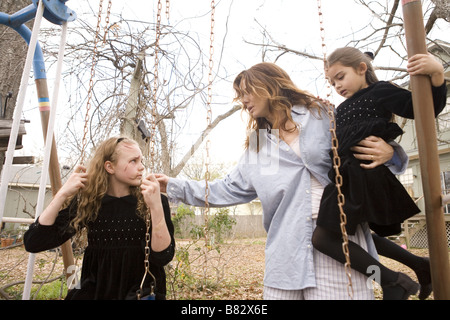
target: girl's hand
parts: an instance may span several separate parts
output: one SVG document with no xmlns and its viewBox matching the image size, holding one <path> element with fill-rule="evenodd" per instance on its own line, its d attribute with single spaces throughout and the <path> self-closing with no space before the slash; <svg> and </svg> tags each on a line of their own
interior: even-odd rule
<svg viewBox="0 0 450 320">
<path fill-rule="evenodd" d="M 88 174 L 86 173 L 86 169 L 83 165 L 78 165 L 70 176 L 66 182 L 61 188 L 59 192 L 63 197 L 68 198 L 73 195 L 75 194 L 81 189 L 85 188 L 87 180 Z"/>
<path fill-rule="evenodd" d="M 157 180 L 159 183 L 160 188 L 161 192 L 166 193 L 167 189 L 167 185 L 169 181 L 169 177 L 163 174 L 155 174 L 155 176 Z"/>
<path fill-rule="evenodd" d="M 141 186 L 141 192 L 144 198 L 144 200 L 148 207 L 151 208 L 157 206 L 161 206 L 160 186 L 159 183 L 155 177 L 154 174 L 149 174 L 148 176 L 143 179 L 140 188 Z"/>
<path fill-rule="evenodd" d="M 437 87 L 441 86 L 444 82 L 444 69 L 442 64 L 432 55 L 430 53 L 426 54 L 417 54 L 408 59 L 407 69 L 408 73 L 412 76 L 417 75 L 430 75 L 433 86 Z"/>
<path fill-rule="evenodd" d="M 362 160 L 366 160 L 373 161 L 369 164 L 361 163 L 361 167 L 367 169 L 371 169 L 383 164 L 388 161 L 393 157 L 394 151 L 392 146 L 387 143 L 382 139 L 374 136 L 370 136 L 359 142 L 356 146 L 352 147 L 351 150 L 355 152 L 354 155 L 356 159 Z"/>
<path fill-rule="evenodd" d="M 49 205 L 47 206 L 39 217 L 39 223 L 43 225 L 53 225 L 60 210 L 66 200 L 73 195 L 74 195 L 81 189 L 85 188 L 87 180 L 88 175 L 84 166 L 78 165 L 70 176 L 66 182 L 60 189 L 53 198 Z"/>
</svg>

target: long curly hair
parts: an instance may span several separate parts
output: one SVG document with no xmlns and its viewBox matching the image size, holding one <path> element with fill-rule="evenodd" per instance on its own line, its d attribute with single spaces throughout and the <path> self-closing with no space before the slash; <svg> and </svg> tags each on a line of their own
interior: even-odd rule
<svg viewBox="0 0 450 320">
<path fill-rule="evenodd" d="M 286 125 L 288 121 L 294 122 L 291 115 L 291 110 L 294 105 L 304 105 L 310 110 L 317 110 L 319 116 L 321 111 L 321 106 L 318 99 L 308 92 L 300 89 L 295 85 L 288 74 L 280 67 L 274 63 L 264 62 L 252 66 L 250 69 L 242 71 L 235 79 L 233 85 L 235 92 L 235 96 L 234 101 L 242 102 L 244 95 L 249 94 L 268 99 L 269 103 L 269 111 L 274 117 L 274 123 L 269 123 L 266 118 L 254 118 L 250 115 L 247 127 L 248 132 L 258 132 L 259 129 L 281 129 L 288 132 L 296 129 L 287 130 Z M 249 148 L 249 137 L 246 138 L 245 147 Z M 243 104 L 242 110 L 248 112 Z"/>
<path fill-rule="evenodd" d="M 97 147 L 95 152 L 88 164 L 87 169 L 88 176 L 85 188 L 81 189 L 79 193 L 74 196 L 78 199 L 77 208 L 77 213 L 71 224 L 79 236 L 82 230 L 87 227 L 89 222 L 95 221 L 101 206 L 102 200 L 108 190 L 109 180 L 109 174 L 104 167 L 105 161 L 110 161 L 116 163 L 120 154 L 118 144 L 133 144 L 138 145 L 137 142 L 126 137 L 113 137 L 104 141 Z M 143 218 L 147 215 L 147 209 L 139 186 L 130 186 L 130 194 L 137 198 L 137 214 Z"/>
</svg>

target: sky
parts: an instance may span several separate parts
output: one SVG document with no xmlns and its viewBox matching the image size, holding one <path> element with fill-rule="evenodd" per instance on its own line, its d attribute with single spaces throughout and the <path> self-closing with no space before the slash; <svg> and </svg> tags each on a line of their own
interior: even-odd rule
<svg viewBox="0 0 450 320">
<path fill-rule="evenodd" d="M 216 2 L 214 34 L 215 32 L 214 57 L 217 60 L 223 51 L 221 68 L 226 68 L 227 78 L 214 85 L 213 89 L 221 101 L 212 101 L 213 118 L 225 112 L 232 104 L 233 95 L 231 82 L 238 73 L 261 61 L 261 48 L 249 43 L 262 43 L 264 28 L 274 40 L 288 48 L 321 56 L 322 52 L 317 4 L 317 0 L 221 0 Z M 326 47 L 328 53 L 335 48 L 347 45 L 350 41 L 369 34 L 370 30 L 360 31 L 371 22 L 376 23 L 377 19 L 365 8 L 353 0 L 322 0 Z M 163 13 L 162 22 L 172 24 L 179 30 L 189 30 L 198 33 L 201 46 L 207 51 L 209 47 L 210 35 L 210 0 L 170 0 L 170 11 L 169 22 Z M 235 115 L 224 121 L 211 134 L 211 152 L 213 161 L 232 163 L 237 161 L 242 153 L 245 136 L 245 122 L 238 111 Z M 291 54 L 285 54 L 276 62 L 290 74 L 294 82 L 301 88 L 324 98 L 328 91 L 323 75 L 323 63 Z M 148 21 L 155 21 L 156 0 L 113 0 L 111 10 L 113 14 L 121 13 L 124 18 Z M 186 146 L 198 137 L 199 132 L 206 124 L 206 113 L 205 108 L 199 107 L 191 124 L 187 126 L 187 131 L 184 137 Z M 69 1 L 65 4 L 77 13 L 77 19 L 87 19 L 90 5 L 94 11 L 98 10 L 98 1 L 86 0 Z M 24 144 L 39 145 L 39 135 L 32 132 L 24 137 Z M 388 56 L 383 58 L 383 64 L 399 66 L 395 59 Z M 339 102 L 339 98 L 333 95 L 334 103 Z M 102 6 L 106 9 L 108 1 L 104 0 Z M 446 23 L 443 33 L 450 31 Z M 366 50 L 374 50 L 368 42 Z M 164 13 L 166 1 L 162 1 Z M 37 115 L 25 115 L 26 119 Z M 34 99 L 33 93 L 30 93 L 30 100 Z M 229 101 L 229 105 L 223 105 L 224 101 Z M 49 87 L 53 83 L 49 79 Z M 27 148 L 22 152 L 29 152 Z M 388 1 L 379 1 L 384 4 Z"/>
</svg>

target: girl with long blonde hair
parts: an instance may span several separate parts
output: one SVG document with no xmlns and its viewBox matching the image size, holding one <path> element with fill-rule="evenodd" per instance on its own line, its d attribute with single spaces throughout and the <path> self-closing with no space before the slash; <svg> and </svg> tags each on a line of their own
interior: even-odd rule
<svg viewBox="0 0 450 320">
<path fill-rule="evenodd" d="M 151 227 L 149 231 L 150 241 L 149 248 L 150 252 L 149 269 L 155 278 L 146 277 L 144 286 L 146 291 L 153 286 L 157 299 L 165 299 L 166 285 L 164 267 L 174 256 L 174 230 L 167 198 L 160 193 L 159 185 L 153 174 L 144 177 L 143 155 L 138 145 L 134 140 L 124 137 L 108 138 L 99 145 L 87 167 L 78 165 L 68 179 L 36 221 L 23 236 L 26 250 L 30 252 L 39 252 L 56 247 L 86 229 L 88 242 L 84 255 L 80 282 L 78 286 L 70 290 L 65 299 L 136 299 L 138 290 L 141 290 L 141 282 L 145 273 L 144 252 L 147 228 L 146 217 L 150 214 Z"/>
</svg>

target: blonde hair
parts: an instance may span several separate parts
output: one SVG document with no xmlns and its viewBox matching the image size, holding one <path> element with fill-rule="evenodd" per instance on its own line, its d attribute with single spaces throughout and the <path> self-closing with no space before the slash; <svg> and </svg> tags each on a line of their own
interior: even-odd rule
<svg viewBox="0 0 450 320">
<path fill-rule="evenodd" d="M 293 82 L 287 73 L 281 68 L 274 63 L 265 62 L 253 65 L 250 69 L 242 71 L 235 79 L 233 85 L 236 94 L 234 101 L 242 101 L 245 94 L 251 94 L 258 97 L 267 98 L 269 102 L 269 112 L 274 115 L 274 123 L 270 123 L 264 118 L 257 118 L 249 117 L 249 121 L 247 125 L 247 129 L 253 132 L 258 132 L 259 129 L 281 129 L 287 132 L 286 124 L 289 120 L 294 122 L 291 115 L 291 110 L 293 106 L 298 104 L 304 105 L 309 109 L 317 109 L 320 116 L 320 104 L 317 103 L 318 99 L 306 91 L 300 90 Z M 249 138 L 248 136 L 244 147 L 249 148 Z M 243 105 L 242 110 L 246 110 Z"/>
<path fill-rule="evenodd" d="M 376 75 L 373 67 L 371 61 L 372 61 L 372 57 L 365 53 L 364 53 L 357 49 L 352 47 L 342 47 L 344 48 L 339 48 L 332 52 L 327 58 L 326 67 L 329 68 L 335 64 L 340 63 L 346 67 L 351 67 L 356 70 L 360 66 L 361 62 L 365 63 L 367 66 L 367 70 L 365 74 L 365 78 L 368 85 L 370 85 L 379 81 Z"/>
<path fill-rule="evenodd" d="M 88 176 L 86 186 L 77 194 L 78 200 L 77 213 L 71 224 L 79 236 L 83 228 L 87 227 L 89 222 L 95 221 L 101 206 L 102 200 L 108 190 L 109 178 L 109 174 L 104 167 L 105 161 L 110 161 L 116 163 L 120 154 L 118 144 L 133 144 L 138 145 L 137 142 L 126 137 L 114 137 L 104 141 L 97 147 L 95 152 L 88 164 L 87 169 Z M 134 186 L 130 186 L 130 194 L 137 198 L 137 214 L 143 217 L 146 213 L 146 207 L 139 187 Z"/>
</svg>

